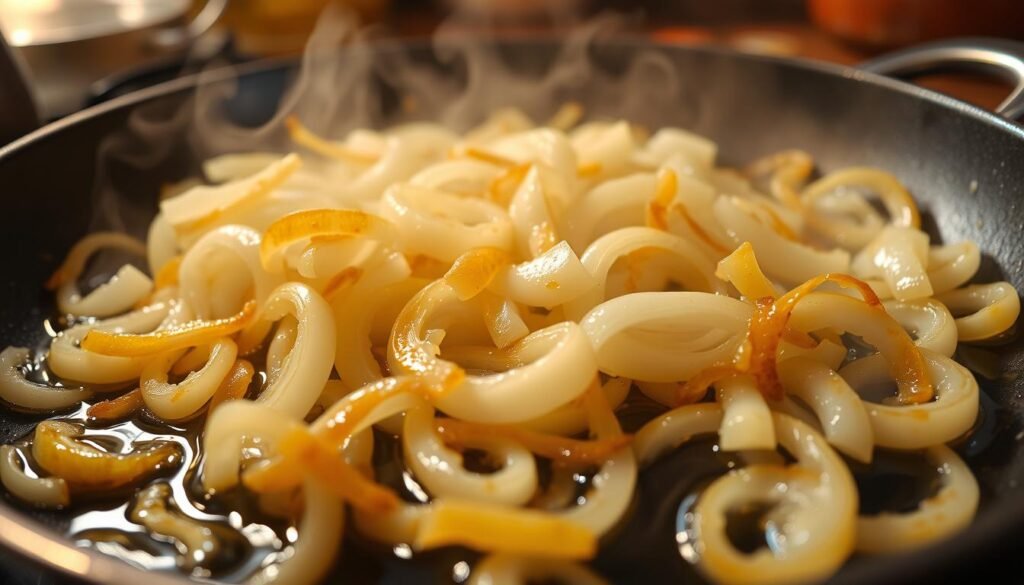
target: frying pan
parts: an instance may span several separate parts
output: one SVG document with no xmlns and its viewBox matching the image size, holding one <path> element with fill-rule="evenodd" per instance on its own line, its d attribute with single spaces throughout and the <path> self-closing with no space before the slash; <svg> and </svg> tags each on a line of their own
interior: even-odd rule
<svg viewBox="0 0 1024 585">
<path fill-rule="evenodd" d="M 938 66 L 980 67 L 1011 79 L 1018 86 L 999 110 L 1006 117 L 1024 113 L 1024 50 L 1017 44 L 980 39 L 929 45 L 880 59 L 861 69 L 741 54 L 719 49 L 658 46 L 639 40 L 605 41 L 590 48 L 595 67 L 620 71 L 638 52 L 655 50 L 665 55 L 678 76 L 678 93 L 671 104 L 651 104 L 640 123 L 687 127 L 718 142 L 724 162 L 739 164 L 771 151 L 794 147 L 810 151 L 823 171 L 849 165 L 872 165 L 888 170 L 904 181 L 919 201 L 934 241 L 976 240 L 984 252 L 980 281 L 1003 279 L 1024 290 L 1024 128 L 1002 116 L 873 72 L 911 74 Z M 194 174 L 198 167 L 184 129 L 163 136 L 161 156 L 145 169 L 97 161 L 103 139 L 124 128 L 132 112 L 144 107 L 172 111 L 187 106 L 199 79 L 186 78 L 116 99 L 50 125 L 0 149 L 0 243 L 5 277 L 0 285 L 0 345 L 38 346 L 42 339 L 41 321 L 52 314 L 53 304 L 41 285 L 73 243 L 90 229 L 93 185 L 100 175 L 123 195 L 123 206 L 137 210 L 143 220 L 155 210 L 160 184 Z M 910 555 L 852 559 L 834 579 L 833 583 L 890 582 L 983 578 L 997 570 L 1020 566 L 1024 508 L 1018 485 L 1024 480 L 1024 377 L 1015 376 L 1024 366 L 1024 341 L 995 348 L 1006 374 L 993 381 L 978 377 L 984 394 L 977 438 L 956 446 L 969 460 L 982 487 L 982 506 L 976 521 L 956 538 Z M 597 564 L 619 582 L 694 582 L 696 576 L 674 551 L 674 487 L 688 473 L 687 462 L 668 459 L 641 474 L 632 520 L 617 532 Z M 95 552 L 75 548 L 59 532 L 67 523 L 59 514 L 29 513 L 0 502 L 0 544 L 12 553 L 0 556 L 13 583 L 31 562 L 49 569 L 41 582 L 36 568 L 26 573 L 33 583 L 79 579 L 108 583 L 181 583 L 172 576 L 139 571 Z M 238 91 L 224 103 L 224 112 L 237 123 L 255 125 L 270 118 L 297 64 L 273 61 L 204 77 L 202 84 L 223 84 L 238 74 Z M 499 47 L 513 68 L 537 71 L 557 53 L 556 41 L 532 39 L 499 43 Z M 382 58 L 399 51 L 440 70 L 453 66 L 436 60 L 428 43 L 375 45 L 373 52 Z M 0 409 L 0 443 L 25 435 L 39 419 Z M 386 565 L 367 573 L 367 578 L 398 582 L 426 576 Z M 568 96 L 597 109 L 601 88 L 581 86 Z M 385 107 L 394 107 L 399 100 L 385 100 Z"/>
</svg>

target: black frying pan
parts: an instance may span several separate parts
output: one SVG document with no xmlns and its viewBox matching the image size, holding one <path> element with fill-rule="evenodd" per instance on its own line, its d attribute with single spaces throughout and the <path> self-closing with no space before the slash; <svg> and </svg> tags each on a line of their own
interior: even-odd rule
<svg viewBox="0 0 1024 585">
<path fill-rule="evenodd" d="M 679 95 L 670 103 L 650 104 L 639 121 L 653 127 L 678 124 L 716 140 L 727 163 L 743 163 L 765 153 L 796 146 L 812 153 L 823 171 L 847 165 L 874 165 L 891 171 L 908 185 L 929 219 L 933 238 L 951 242 L 967 238 L 977 241 L 985 254 L 979 281 L 1005 279 L 1024 291 L 1024 128 L 1001 117 L 932 92 L 860 70 L 746 55 L 713 49 L 660 47 L 681 79 Z M 3 254 L 4 280 L 0 287 L 0 345 L 35 345 L 42 339 L 41 321 L 54 310 L 41 285 L 69 248 L 90 226 L 93 187 L 98 178 L 98 153 L 105 138 L 123 130 L 132 112 L 143 107 L 171 112 L 187 106 L 198 80 L 189 77 L 121 98 L 64 119 L 0 149 L 0 248 Z M 1024 365 L 1024 342 L 1015 342 L 998 350 L 1008 375 L 996 381 L 982 380 L 984 433 L 957 448 L 968 457 L 982 487 L 983 506 L 973 526 L 953 540 L 905 557 L 854 559 L 834 578 L 835 583 L 896 582 L 994 577 L 996 568 L 1011 569 L 1023 565 L 1020 542 L 1024 533 L 1024 500 L 1017 484 L 1024 481 L 1024 379 L 1015 375 Z M 672 487 L 688 473 L 686 461 L 670 458 L 641 475 L 633 518 L 610 541 L 598 564 L 610 577 L 623 582 L 694 582 L 694 572 L 674 553 Z M 0 544 L 51 569 L 40 581 L 36 571 L 7 552 L 0 552 L 1 581 L 41 582 L 67 580 L 55 568 L 100 582 L 159 583 L 170 576 L 142 573 L 93 552 L 76 552 L 57 534 L 67 522 L 58 514 L 30 514 L 0 503 Z M 144 221 L 154 210 L 160 184 L 196 173 L 196 160 L 182 127 L 162 138 L 159 155 L 145 171 L 126 164 L 104 163 L 101 180 L 126 196 L 124 204 Z M 1018 82 L 1024 79 L 1024 53 L 1018 45 L 972 40 L 965 46 L 946 44 L 922 48 L 870 64 L 876 71 L 910 73 L 935 65 L 982 65 Z M 242 69 L 237 95 L 225 102 L 226 113 L 238 123 L 255 125 L 270 118 L 294 68 L 293 62 L 259 64 Z M 520 41 L 500 46 L 512 66 L 523 71 L 543 69 L 557 48 L 549 41 Z M 609 70 L 621 69 L 639 51 L 653 48 L 646 42 L 621 41 L 592 47 L 596 65 Z M 381 45 L 373 50 L 381 59 L 402 50 L 457 77 L 458 64 L 436 64 L 427 44 Z M 0 444 L 26 434 L 38 419 L 0 411 Z M 371 568 L 365 575 L 400 582 L 438 574 L 392 565 Z M 602 88 L 582 86 L 567 95 L 600 112 Z M 1018 116 L 1024 107 L 1019 90 L 1004 104 L 1003 111 Z M 400 102 L 385 92 L 384 110 Z M 228 74 L 204 82 L 221 84 Z M 141 235 L 145 223 L 132 226 Z"/>
</svg>

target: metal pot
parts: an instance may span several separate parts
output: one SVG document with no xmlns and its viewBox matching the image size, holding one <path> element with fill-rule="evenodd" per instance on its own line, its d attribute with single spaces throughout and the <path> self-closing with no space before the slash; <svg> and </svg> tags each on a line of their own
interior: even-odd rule
<svg viewBox="0 0 1024 585">
<path fill-rule="evenodd" d="M 42 119 L 52 119 L 83 108 L 90 85 L 99 80 L 169 54 L 181 52 L 215 23 L 226 5 L 226 0 L 210 0 L 192 21 L 187 21 L 186 14 L 191 4 L 190 0 L 137 0 L 129 3 L 110 0 L 49 0 L 45 2 L 26 2 L 18 0 L 0 0 L 0 31 L 19 59 L 25 63 Z M 13 82 L 3 78 L 4 84 Z"/>
</svg>

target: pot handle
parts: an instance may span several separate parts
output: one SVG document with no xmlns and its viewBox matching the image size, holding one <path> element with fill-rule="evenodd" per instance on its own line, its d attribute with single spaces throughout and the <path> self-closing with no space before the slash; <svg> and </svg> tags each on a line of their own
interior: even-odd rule
<svg viewBox="0 0 1024 585">
<path fill-rule="evenodd" d="M 155 46 L 162 49 L 180 49 L 186 47 L 212 28 L 221 17 L 227 5 L 229 0 L 207 0 L 197 15 L 188 23 L 180 26 L 165 28 L 156 31 L 150 41 Z"/>
<path fill-rule="evenodd" d="M 964 70 L 994 75 L 1012 84 L 1014 88 L 1010 94 L 995 110 L 996 114 L 1015 120 L 1024 116 L 1024 43 L 1000 39 L 980 37 L 967 37 L 931 42 L 886 54 L 858 65 L 860 69 L 883 75 L 899 77 L 909 77 L 940 70 Z"/>
</svg>

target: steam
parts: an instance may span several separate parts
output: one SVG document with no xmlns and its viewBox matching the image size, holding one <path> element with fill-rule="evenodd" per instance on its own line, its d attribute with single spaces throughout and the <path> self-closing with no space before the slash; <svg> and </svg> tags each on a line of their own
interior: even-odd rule
<svg viewBox="0 0 1024 585">
<path fill-rule="evenodd" d="M 437 121 L 457 131 L 467 130 L 501 107 L 517 107 L 539 122 L 546 119 L 568 100 L 582 103 L 588 119 L 622 118 L 653 128 L 666 121 L 666 113 L 679 108 L 680 79 L 670 58 L 654 49 L 625 52 L 609 50 L 608 41 L 631 42 L 621 33 L 631 22 L 620 16 L 604 16 L 570 27 L 571 18 L 559 13 L 550 19 L 569 34 L 531 37 L 532 42 L 504 44 L 496 36 L 469 33 L 458 17 L 442 25 L 431 40 L 405 43 L 382 40 L 380 30 L 360 28 L 354 16 L 335 7 L 325 10 L 307 44 L 298 69 L 271 119 L 256 128 L 236 122 L 229 107 L 242 90 L 239 79 L 226 78 L 222 69 L 203 72 L 194 95 L 175 111 L 157 103 L 135 108 L 124 128 L 105 142 L 100 150 L 100 168 L 105 171 L 126 165 L 140 172 L 164 166 L 175 157 L 189 159 L 175 163 L 170 181 L 198 174 L 198 162 L 220 153 L 261 151 L 284 152 L 293 149 L 282 123 L 291 114 L 323 136 L 337 140 L 356 128 L 379 128 L 412 121 Z M 125 187 L 103 171 L 97 192 L 93 228 L 140 232 L 155 210 L 149 198 L 125 193 Z"/>
</svg>

